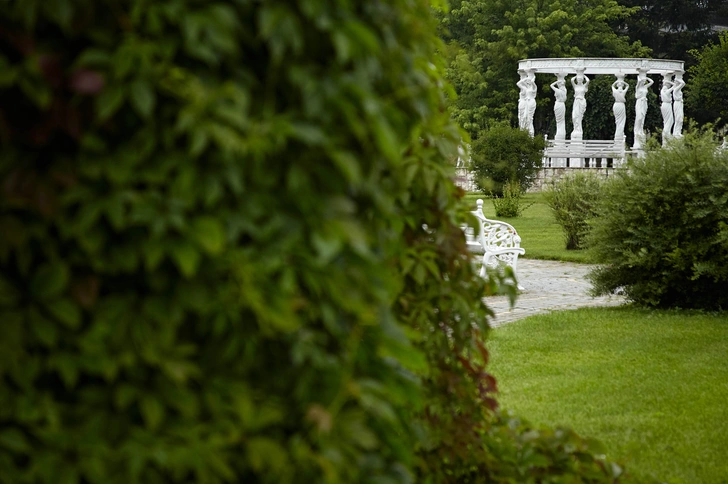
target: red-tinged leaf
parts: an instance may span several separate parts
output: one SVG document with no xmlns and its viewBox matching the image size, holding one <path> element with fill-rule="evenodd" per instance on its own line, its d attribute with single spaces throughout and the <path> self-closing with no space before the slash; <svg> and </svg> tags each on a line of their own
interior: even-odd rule
<svg viewBox="0 0 728 484">
<path fill-rule="evenodd" d="M 69 85 L 71 91 L 81 94 L 97 94 L 102 91 L 105 84 L 104 78 L 100 73 L 87 69 L 81 69 L 71 74 Z"/>
<path fill-rule="evenodd" d="M 479 340 L 476 340 L 476 346 L 481 356 L 484 365 L 487 365 L 489 361 L 489 353 L 487 349 L 481 340 L 477 339 Z"/>
<path fill-rule="evenodd" d="M 71 291 L 73 298 L 78 304 L 87 309 L 92 307 L 98 298 L 100 282 L 98 277 L 91 275 L 77 277 L 73 282 L 71 287 Z"/>
<path fill-rule="evenodd" d="M 459 354 L 458 359 L 463 366 L 467 369 L 470 374 L 476 374 L 478 373 L 472 365 L 469 360 L 460 355 Z"/>
<path fill-rule="evenodd" d="M 61 86 L 63 79 L 63 67 L 57 56 L 49 54 L 43 54 L 38 57 L 38 65 L 43 75 L 50 85 L 56 88 Z"/>
</svg>

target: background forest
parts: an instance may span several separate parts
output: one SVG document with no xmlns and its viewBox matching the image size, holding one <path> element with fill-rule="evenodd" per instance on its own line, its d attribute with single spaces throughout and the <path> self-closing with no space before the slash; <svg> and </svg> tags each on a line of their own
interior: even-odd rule
<svg viewBox="0 0 728 484">
<path fill-rule="evenodd" d="M 525 0 L 510 2 L 499 0 L 452 0 L 449 12 L 440 14 L 440 35 L 446 43 L 447 75 L 457 94 L 453 109 L 455 120 L 475 139 L 498 122 L 506 121 L 517 126 L 517 60 L 527 58 L 568 57 L 646 57 L 684 60 L 686 67 L 686 115 L 699 123 L 712 122 L 722 126 L 726 114 L 728 83 L 725 74 L 728 64 L 728 47 L 720 32 L 728 27 L 728 3 L 724 0 L 691 1 L 687 0 L 563 0 L 559 1 Z M 584 119 L 585 139 L 611 139 L 613 131 L 611 76 L 596 76 L 587 93 L 588 108 Z M 539 86 L 538 105 L 534 121 L 535 132 L 553 137 L 556 128 L 552 112 L 553 98 L 549 85 L 554 79 L 547 76 L 536 76 Z M 653 133 L 662 125 L 656 93 L 660 85 L 655 82 L 645 127 Z M 627 102 L 629 120 L 635 105 Z M 571 119 L 567 115 L 567 133 L 571 130 Z M 571 108 L 570 96 L 567 100 L 567 113 Z M 633 134 L 627 128 L 628 144 Z M 629 91 L 633 100 L 634 88 Z"/>
</svg>

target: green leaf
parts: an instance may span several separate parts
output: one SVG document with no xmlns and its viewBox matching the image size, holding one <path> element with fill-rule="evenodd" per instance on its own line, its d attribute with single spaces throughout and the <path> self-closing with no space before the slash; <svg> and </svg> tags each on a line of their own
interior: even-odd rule
<svg viewBox="0 0 728 484">
<path fill-rule="evenodd" d="M 191 245 L 185 242 L 173 246 L 172 251 L 172 256 L 178 267 L 184 276 L 190 277 L 196 273 L 200 261 L 201 255 L 199 251 Z"/>
<path fill-rule="evenodd" d="M 65 325 L 71 329 L 76 329 L 80 326 L 82 319 L 82 314 L 79 307 L 68 299 L 58 299 L 46 304 L 48 311 Z"/>
<path fill-rule="evenodd" d="M 131 104 L 140 116 L 144 119 L 148 119 L 151 115 L 156 104 L 156 94 L 150 82 L 146 80 L 137 79 L 131 83 L 129 92 Z"/>
<path fill-rule="evenodd" d="M 40 300 L 48 299 L 58 295 L 66 288 L 69 278 L 69 271 L 67 266 L 61 262 L 53 262 L 40 267 L 31 280 L 30 285 L 30 291 L 33 296 Z"/>
<path fill-rule="evenodd" d="M 109 52 L 96 48 L 89 48 L 84 51 L 76 60 L 75 64 L 78 66 L 91 67 L 103 67 L 109 64 L 110 58 Z"/>
<path fill-rule="evenodd" d="M 67 389 L 72 389 L 76 384 L 78 380 L 79 368 L 76 361 L 68 354 L 61 354 L 55 359 L 54 364 L 55 367 L 58 371 Z"/>
<path fill-rule="evenodd" d="M 0 446 L 13 452 L 20 453 L 25 453 L 30 450 L 30 446 L 28 440 L 23 432 L 15 428 L 7 428 L 0 431 Z"/>
<path fill-rule="evenodd" d="M 164 257 L 166 248 L 160 240 L 150 238 L 147 243 L 143 248 L 144 260 L 146 266 L 149 270 L 153 270 L 157 268 Z"/>
<path fill-rule="evenodd" d="M 32 330 L 35 335 L 42 344 L 47 347 L 53 347 L 57 344 L 59 333 L 56 325 L 40 314 L 37 310 L 34 309 L 30 311 L 29 317 Z"/>
<path fill-rule="evenodd" d="M 280 469 L 287 463 L 287 454 L 284 448 L 275 440 L 264 437 L 255 437 L 249 441 L 247 447 L 248 457 L 251 467 L 257 471 Z"/>
<path fill-rule="evenodd" d="M 123 103 L 124 101 L 124 93 L 121 87 L 117 85 L 112 86 L 107 86 L 96 99 L 96 107 L 97 115 L 102 121 L 107 119 L 117 112 Z"/>
<path fill-rule="evenodd" d="M 8 87 L 14 84 L 18 76 L 18 69 L 11 66 L 2 58 L 0 56 L 0 87 Z"/>
<path fill-rule="evenodd" d="M 20 293 L 16 287 L 8 280 L 0 275 L 0 305 L 5 306 L 14 306 L 20 298 Z"/>
<path fill-rule="evenodd" d="M 123 410 L 127 408 L 131 403 L 137 400 L 139 392 L 135 387 L 129 384 L 125 383 L 121 383 L 118 387 L 114 392 L 114 403 L 117 408 Z"/>
<path fill-rule="evenodd" d="M 164 408 L 160 402 L 157 399 L 150 396 L 146 396 L 141 399 L 140 407 L 141 413 L 147 427 L 153 430 L 157 429 L 161 423 L 161 422 L 164 417 Z"/>
<path fill-rule="evenodd" d="M 217 218 L 207 216 L 198 218 L 193 222 L 191 228 L 193 237 L 207 253 L 213 254 L 217 254 L 221 252 L 225 246 L 226 238 L 225 230 L 221 222 Z"/>
</svg>

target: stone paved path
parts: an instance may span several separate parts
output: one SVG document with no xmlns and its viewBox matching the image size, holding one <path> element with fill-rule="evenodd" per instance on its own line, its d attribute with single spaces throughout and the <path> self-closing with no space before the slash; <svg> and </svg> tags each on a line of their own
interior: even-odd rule
<svg viewBox="0 0 728 484">
<path fill-rule="evenodd" d="M 566 262 L 525 259 L 519 259 L 518 264 L 519 284 L 525 287 L 517 299 L 514 307 L 510 308 L 508 300 L 505 296 L 495 296 L 486 298 L 486 303 L 496 312 L 496 317 L 490 326 L 497 327 L 513 321 L 537 314 L 547 313 L 551 311 L 575 309 L 582 307 L 605 306 L 614 306 L 624 303 L 624 298 L 620 296 L 591 297 L 587 294 L 591 284 L 584 278 L 586 274 L 593 266 Z"/>
</svg>

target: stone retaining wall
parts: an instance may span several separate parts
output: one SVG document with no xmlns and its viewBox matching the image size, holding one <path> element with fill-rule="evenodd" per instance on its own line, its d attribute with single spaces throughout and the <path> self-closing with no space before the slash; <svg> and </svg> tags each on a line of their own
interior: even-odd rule
<svg viewBox="0 0 728 484">
<path fill-rule="evenodd" d="M 543 168 L 538 171 L 536 180 L 533 186 L 529 190 L 529 192 L 541 192 L 547 185 L 553 181 L 557 181 L 569 173 L 573 173 L 578 170 L 583 172 L 587 171 L 605 179 L 612 175 L 617 170 L 623 169 L 621 168 L 570 168 L 559 167 L 557 168 Z"/>
<path fill-rule="evenodd" d="M 556 167 L 552 168 L 543 168 L 538 171 L 534 185 L 527 191 L 532 192 L 541 192 L 547 185 L 553 181 L 557 181 L 569 173 L 573 173 L 578 170 L 591 172 L 605 179 L 612 175 L 616 171 L 624 168 L 586 168 L 564 167 Z M 457 185 L 469 192 L 477 191 L 473 177 L 473 173 L 463 168 L 457 168 L 457 175 L 454 180 Z"/>
</svg>

